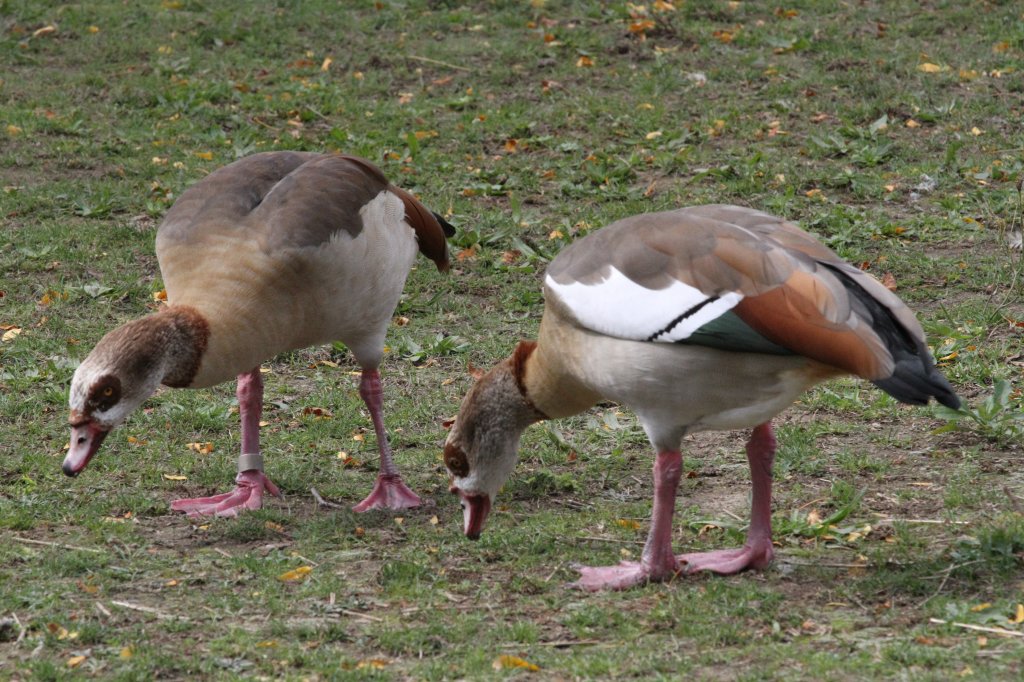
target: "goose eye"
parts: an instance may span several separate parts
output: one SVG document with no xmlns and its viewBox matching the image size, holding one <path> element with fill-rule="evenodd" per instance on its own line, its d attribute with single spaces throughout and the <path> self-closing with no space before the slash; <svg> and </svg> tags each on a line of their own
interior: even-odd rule
<svg viewBox="0 0 1024 682">
<path fill-rule="evenodd" d="M 108 397 L 112 396 L 114 392 L 112 387 L 108 386 L 107 387 L 103 389 L 102 394 L 103 397 Z"/>
</svg>

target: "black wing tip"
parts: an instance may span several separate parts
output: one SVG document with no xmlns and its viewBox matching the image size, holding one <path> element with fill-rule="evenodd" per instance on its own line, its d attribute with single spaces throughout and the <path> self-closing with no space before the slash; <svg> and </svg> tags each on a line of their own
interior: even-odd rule
<svg viewBox="0 0 1024 682">
<path fill-rule="evenodd" d="M 898 365 L 896 371 L 889 378 L 871 382 L 901 402 L 917 405 L 925 405 L 932 399 L 953 410 L 960 409 L 961 401 L 950 384 L 943 375 L 933 370 L 927 375 L 916 372 L 906 366 Z"/>
<path fill-rule="evenodd" d="M 445 220 L 442 216 L 435 212 L 431 212 L 432 214 L 441 226 L 442 230 L 447 238 L 455 237 L 456 232 L 455 227 Z"/>
</svg>

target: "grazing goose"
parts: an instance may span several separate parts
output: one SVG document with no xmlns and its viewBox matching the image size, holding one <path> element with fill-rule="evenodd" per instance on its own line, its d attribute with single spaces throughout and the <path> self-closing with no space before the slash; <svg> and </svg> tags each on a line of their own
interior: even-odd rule
<svg viewBox="0 0 1024 682">
<path fill-rule="evenodd" d="M 382 419 L 382 389 L 378 371 L 385 334 L 418 249 L 444 271 L 449 267 L 445 237 L 454 235 L 453 228 L 408 193 L 389 183 L 380 170 L 366 160 L 346 155 L 273 151 L 249 156 L 216 171 L 184 192 L 168 212 L 157 232 L 156 250 L 170 305 L 158 312 L 108 332 L 76 370 L 70 390 L 71 445 L 62 466 L 65 474 L 76 477 L 95 454 L 105 437 L 162 384 L 177 388 L 207 388 L 236 376 L 242 441 L 235 490 L 215 497 L 177 500 L 171 508 L 195 515 L 235 516 L 240 510 L 260 508 L 264 491 L 279 497 L 278 488 L 264 475 L 258 435 L 263 393 L 259 364 L 280 353 L 334 340 L 343 340 L 362 368 L 359 391 L 371 415 L 380 451 L 380 472 L 373 491 L 354 510 L 413 507 L 421 501 L 402 481 L 393 462 Z"/>
<path fill-rule="evenodd" d="M 655 449 L 652 523 L 640 562 L 610 567 L 583 567 L 576 587 L 593 590 L 624 588 L 649 581 L 666 581 L 680 573 L 704 570 L 727 574 L 768 565 L 773 557 L 770 521 L 771 470 L 776 443 L 769 421 L 812 386 L 828 378 L 849 373 L 863 377 L 904 403 L 926 404 L 931 397 L 954 409 L 960 402 L 945 378 L 934 368 L 920 326 L 909 309 L 878 281 L 847 263 L 792 223 L 742 206 L 710 205 L 626 218 L 574 242 L 552 261 L 545 276 L 545 307 L 537 342 L 522 341 L 510 356 L 481 378 L 465 397 L 444 446 L 444 460 L 452 478 L 451 491 L 462 496 L 465 535 L 478 538 L 497 492 L 514 469 L 521 432 L 531 423 L 578 413 L 606 398 L 634 409 Z M 754 428 L 746 449 L 753 483 L 752 516 L 746 543 L 741 549 L 674 556 L 671 541 L 675 497 L 682 469 L 681 438 L 690 432 Z"/>
</svg>

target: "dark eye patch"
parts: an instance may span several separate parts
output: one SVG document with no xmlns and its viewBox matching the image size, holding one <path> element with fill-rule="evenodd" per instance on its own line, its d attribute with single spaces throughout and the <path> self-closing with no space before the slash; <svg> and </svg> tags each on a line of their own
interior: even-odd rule
<svg viewBox="0 0 1024 682">
<path fill-rule="evenodd" d="M 446 443 L 443 456 L 445 464 L 451 473 L 458 477 L 465 477 L 469 472 L 469 467 L 468 460 L 465 453 L 457 446 L 451 443 Z"/>
<path fill-rule="evenodd" d="M 90 412 L 95 411 L 106 411 L 118 403 L 121 398 L 122 391 L 120 379 L 112 375 L 104 375 L 95 382 L 88 396 L 86 403 Z"/>
</svg>

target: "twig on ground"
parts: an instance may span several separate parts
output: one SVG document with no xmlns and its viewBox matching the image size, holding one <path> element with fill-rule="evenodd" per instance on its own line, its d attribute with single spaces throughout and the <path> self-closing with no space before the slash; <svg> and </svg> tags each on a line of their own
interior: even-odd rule
<svg viewBox="0 0 1024 682">
<path fill-rule="evenodd" d="M 868 563 L 855 563 L 833 562 L 803 561 L 786 558 L 781 558 L 778 562 L 796 566 L 835 568 L 868 568 L 872 565 Z"/>
<path fill-rule="evenodd" d="M 323 498 L 316 488 L 311 488 L 310 491 L 316 503 L 320 506 L 338 509 L 342 509 L 346 508 L 345 505 L 332 502 Z"/>
<path fill-rule="evenodd" d="M 346 609 L 339 609 L 339 612 L 350 616 L 364 619 L 376 622 L 382 622 L 385 620 L 382 618 L 359 612 Z"/>
<path fill-rule="evenodd" d="M 1024 638 L 1024 632 L 1004 629 L 1003 628 L 989 627 L 951 621 L 935 618 L 930 618 L 929 622 L 935 624 L 943 624 L 966 629 L 1000 635 L 1000 636 Z"/>
<path fill-rule="evenodd" d="M 212 549 L 216 552 L 227 558 L 232 559 L 234 559 L 232 555 L 226 551 L 218 547 L 213 547 Z"/>
<path fill-rule="evenodd" d="M 417 55 L 406 55 L 407 58 L 413 60 L 442 66 L 461 71 L 472 72 L 472 69 L 447 62 Z"/>
<path fill-rule="evenodd" d="M 1004 485 L 1003 488 L 1004 493 L 1014 510 L 1019 514 L 1024 514 L 1024 505 L 1021 504 L 1021 499 L 1012 493 L 1008 486 Z"/>
<path fill-rule="evenodd" d="M 103 550 L 94 548 L 83 547 L 48 541 L 36 540 L 15 535 L 12 536 L 14 540 L 19 542 L 59 548 L 64 549 L 68 549 L 78 551 L 83 551 L 97 553 L 103 553 Z"/>
<path fill-rule="evenodd" d="M 24 638 L 26 633 L 26 628 L 22 624 L 16 613 L 12 611 L 11 614 L 12 618 L 19 628 L 19 634 L 15 642 L 16 645 L 20 643 Z"/>
<path fill-rule="evenodd" d="M 116 601 L 112 600 L 110 603 L 115 606 L 127 609 L 150 614 L 162 619 L 179 619 L 185 621 L 189 621 L 185 617 L 169 614 L 152 607 L 145 606 L 122 601 Z"/>
<path fill-rule="evenodd" d="M 98 601 L 94 603 L 95 608 L 102 614 L 107 617 L 112 617 L 112 613 L 100 602 Z"/>
</svg>

